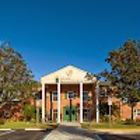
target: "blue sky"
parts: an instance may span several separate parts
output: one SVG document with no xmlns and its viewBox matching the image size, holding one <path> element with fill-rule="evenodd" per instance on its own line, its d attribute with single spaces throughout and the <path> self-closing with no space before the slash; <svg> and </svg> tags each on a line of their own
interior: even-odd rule
<svg viewBox="0 0 140 140">
<path fill-rule="evenodd" d="M 35 79 L 39 80 L 41 76 L 51 72 L 67 65 L 70 64 L 96 74 L 102 71 L 106 68 L 110 68 L 108 64 L 103 61 L 108 56 L 108 52 L 117 48 L 123 45 L 123 43 L 129 39 L 133 39 L 137 40 L 140 39 L 140 12 L 139 8 L 140 2 L 139 0 L 73 0 L 0 0 L 0 40 L 9 41 L 11 42 L 12 47 L 22 54 L 26 62 L 33 72 Z"/>
</svg>

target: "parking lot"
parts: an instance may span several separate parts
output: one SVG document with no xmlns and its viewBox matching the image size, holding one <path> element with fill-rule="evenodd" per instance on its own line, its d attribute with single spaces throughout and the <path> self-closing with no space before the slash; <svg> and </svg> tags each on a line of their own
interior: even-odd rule
<svg viewBox="0 0 140 140">
<path fill-rule="evenodd" d="M 52 131 L 50 130 L 35 131 L 33 131 L 18 130 L 17 130 L 12 130 L 8 131 L 0 131 L 0 140 L 42 140 Z"/>
<path fill-rule="evenodd" d="M 0 131 L 0 140 L 42 140 L 52 131 L 50 130 L 34 131 L 19 130 L 12 130 L 8 131 Z M 103 140 L 140 140 L 140 134 L 112 134 L 106 133 L 104 134 L 98 134 L 102 139 Z"/>
<path fill-rule="evenodd" d="M 99 136 L 104 140 L 140 140 L 140 134 L 111 134 L 105 133 L 107 134 L 100 134 Z"/>
</svg>

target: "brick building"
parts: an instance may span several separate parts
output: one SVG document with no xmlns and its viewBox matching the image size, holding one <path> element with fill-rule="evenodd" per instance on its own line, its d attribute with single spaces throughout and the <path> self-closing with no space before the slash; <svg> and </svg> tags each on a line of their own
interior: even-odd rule
<svg viewBox="0 0 140 140">
<path fill-rule="evenodd" d="M 41 79 L 42 89 L 42 100 L 40 101 L 42 108 L 42 120 L 44 123 L 46 119 L 53 120 L 51 121 L 56 121 L 59 123 L 63 121 L 77 121 L 82 123 L 84 121 L 95 118 L 96 122 L 99 122 L 100 113 L 99 106 L 99 102 L 103 99 L 99 97 L 100 93 L 100 87 L 103 86 L 108 86 L 108 83 L 102 82 L 97 81 L 97 78 L 93 75 L 87 76 L 89 73 L 85 71 L 70 65 L 66 67 L 65 67 L 47 75 L 42 77 Z M 114 102 L 119 105 L 120 113 L 121 118 L 123 119 L 130 118 L 131 112 L 131 111 L 130 107 L 122 102 L 118 99 L 113 98 L 113 102 Z M 134 109 L 134 117 L 136 118 L 140 116 L 140 106 L 138 103 L 137 105 Z"/>
</svg>

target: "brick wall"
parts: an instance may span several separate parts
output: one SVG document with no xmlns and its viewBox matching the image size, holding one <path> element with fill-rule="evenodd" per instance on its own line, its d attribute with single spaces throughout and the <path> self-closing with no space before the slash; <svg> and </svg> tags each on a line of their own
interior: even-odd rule
<svg viewBox="0 0 140 140">
<path fill-rule="evenodd" d="M 63 107 L 68 105 L 69 107 L 71 101 L 65 98 L 66 96 L 67 91 L 75 91 L 76 95 L 76 98 L 72 100 L 72 105 L 76 106 L 77 108 L 78 109 L 79 109 L 80 105 L 80 86 L 79 84 L 74 84 L 70 85 L 69 84 L 65 84 L 61 85 L 61 119 L 63 122 Z M 57 109 L 57 102 L 52 102 L 51 95 L 52 95 L 52 91 L 57 91 L 57 85 L 55 84 L 50 84 L 46 85 L 46 90 L 45 88 L 46 94 L 46 113 L 50 118 L 51 119 L 52 114 L 51 110 L 53 109 Z M 95 86 L 88 84 L 87 84 L 83 86 L 83 91 L 88 91 L 92 92 L 93 97 L 92 95 L 90 102 L 89 100 L 88 103 L 83 103 L 83 108 L 89 108 L 89 104 L 90 105 L 90 109 L 92 113 L 91 115 L 95 120 L 96 114 L 95 115 L 96 111 L 95 109 L 96 107 L 96 99 L 95 101 L 96 95 L 96 91 Z M 117 98 L 113 97 L 111 98 L 114 100 L 112 100 L 120 109 L 120 116 L 122 120 L 124 120 L 130 118 L 131 118 L 131 107 L 126 104 L 121 102 L 121 100 Z M 139 103 L 134 107 L 134 111 L 136 109 L 140 109 L 140 103 Z M 102 98 L 101 96 L 100 101 L 107 101 L 107 96 L 106 98 Z M 77 116 L 77 121 L 79 121 L 79 112 L 78 110 Z M 40 99 L 40 106 L 42 105 L 42 101 Z M 135 119 L 140 117 L 137 116 Z M 41 91 L 40 93 L 40 98 L 41 96 Z"/>
<path fill-rule="evenodd" d="M 67 91 L 74 91 L 75 95 L 76 94 L 75 98 L 71 100 L 71 104 L 74 106 L 76 106 L 78 111 L 77 112 L 77 121 L 79 121 L 79 116 L 80 100 L 79 96 L 80 98 L 80 85 L 78 84 L 74 84 L 70 85 L 68 84 L 65 84 L 61 85 L 61 120 L 65 119 L 62 117 L 64 116 L 63 113 L 64 110 L 63 109 L 64 106 L 70 106 L 70 100 L 66 98 Z M 50 116 L 51 119 L 52 114 L 51 109 L 57 109 L 57 102 L 52 102 L 52 98 L 51 100 L 52 95 L 52 91 L 57 91 L 57 85 L 46 85 L 46 108 L 47 116 Z M 89 91 L 93 93 L 94 96 L 94 92 L 92 86 L 93 85 L 88 84 L 83 86 L 83 91 L 88 91 L 89 93 Z M 90 101 L 89 103 L 83 103 L 83 108 L 88 108 L 88 104 L 91 104 L 92 105 L 91 110 L 92 113 L 94 108 L 93 109 L 94 104 Z M 94 97 L 93 95 L 92 99 Z"/>
</svg>

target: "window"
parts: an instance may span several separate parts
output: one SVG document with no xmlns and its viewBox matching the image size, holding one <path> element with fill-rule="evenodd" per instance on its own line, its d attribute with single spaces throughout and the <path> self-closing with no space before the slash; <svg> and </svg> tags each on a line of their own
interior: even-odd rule
<svg viewBox="0 0 140 140">
<path fill-rule="evenodd" d="M 88 102 L 88 93 L 89 92 L 85 91 L 83 93 L 83 102 Z"/>
<path fill-rule="evenodd" d="M 52 119 L 53 121 L 57 121 L 57 109 L 52 109 Z"/>
<path fill-rule="evenodd" d="M 76 111 L 74 110 L 72 110 L 72 115 L 75 115 Z"/>
<path fill-rule="evenodd" d="M 83 109 L 83 118 L 85 121 L 90 119 L 90 114 L 91 116 L 90 111 L 89 109 L 88 109 Z"/>
<path fill-rule="evenodd" d="M 52 92 L 52 99 L 53 103 L 55 101 L 57 101 L 57 92 Z"/>
<path fill-rule="evenodd" d="M 137 112 L 137 116 L 140 116 L 140 109 L 137 109 L 136 112 Z"/>
<path fill-rule="evenodd" d="M 68 92 L 67 95 L 67 99 L 73 99 L 74 97 L 74 92 Z"/>
<path fill-rule="evenodd" d="M 66 110 L 66 115 L 69 115 L 69 110 Z"/>
<path fill-rule="evenodd" d="M 107 97 L 108 96 L 107 91 L 107 89 L 103 89 L 100 91 L 100 95 L 103 97 Z"/>
</svg>

